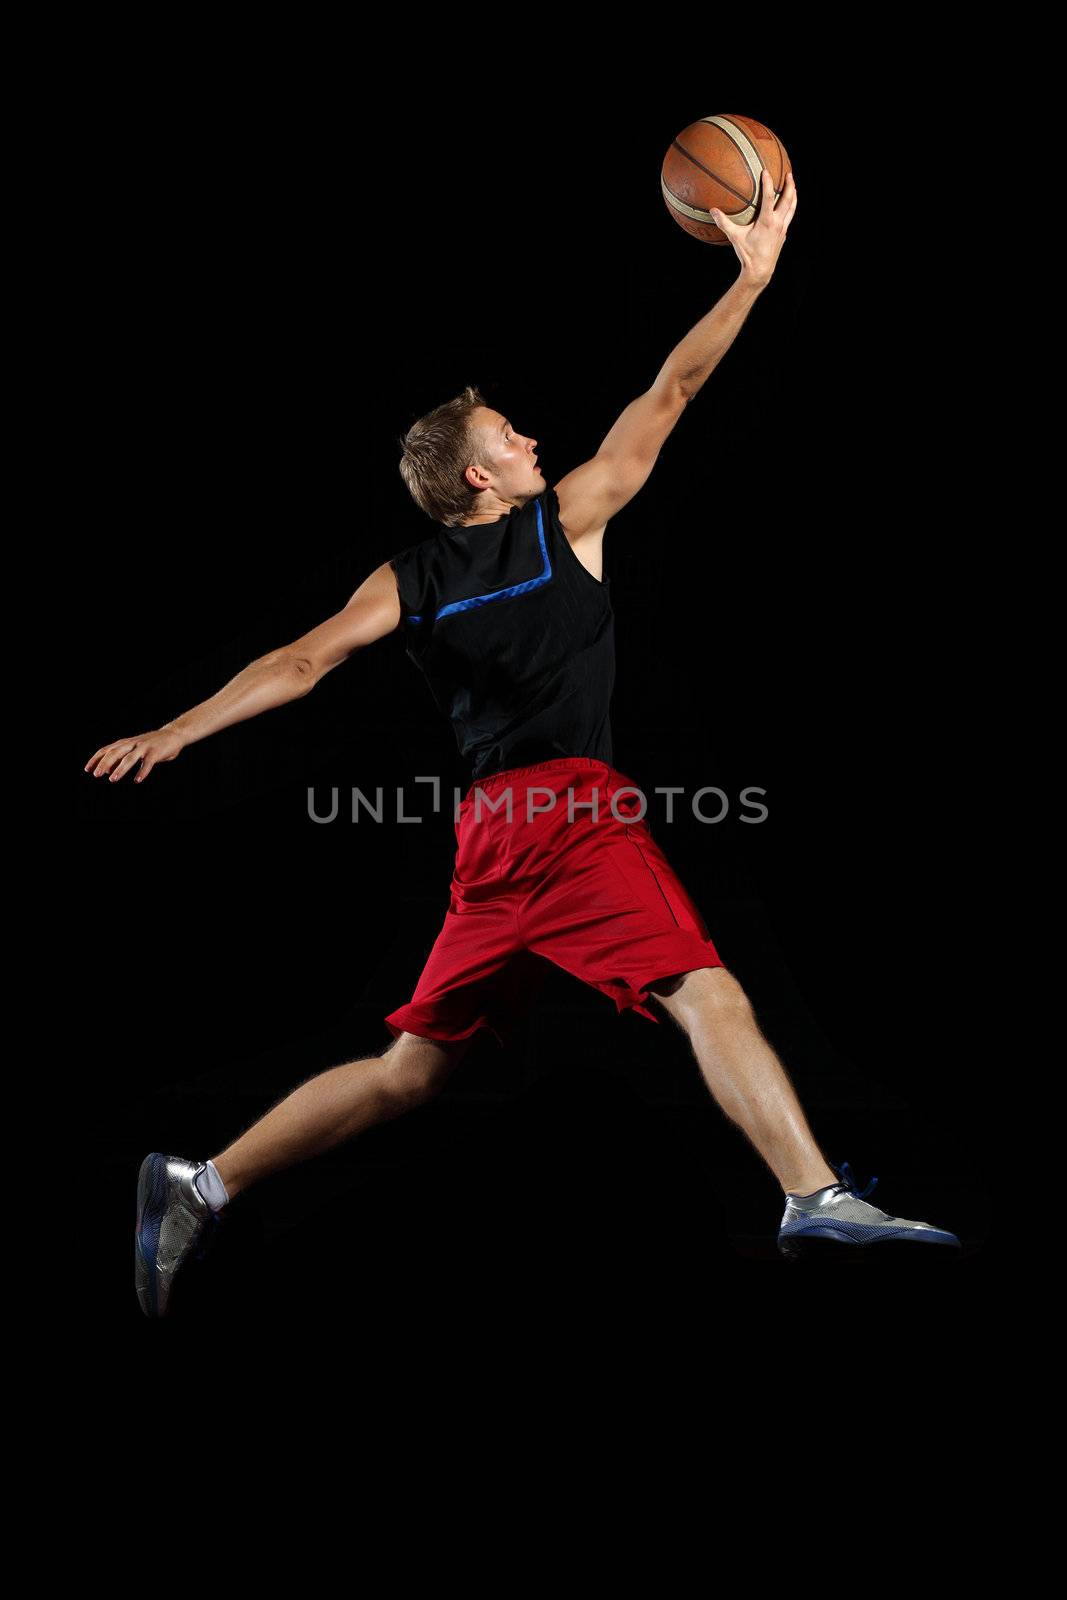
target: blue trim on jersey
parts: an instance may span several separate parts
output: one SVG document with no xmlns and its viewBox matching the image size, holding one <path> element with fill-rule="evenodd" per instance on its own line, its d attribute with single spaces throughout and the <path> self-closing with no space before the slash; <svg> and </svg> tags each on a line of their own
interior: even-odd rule
<svg viewBox="0 0 1067 1600">
<path fill-rule="evenodd" d="M 539 588 L 549 581 L 553 576 L 545 540 L 540 497 L 535 503 L 537 517 L 539 541 L 543 559 L 543 568 L 540 575 L 510 587 L 447 604 L 436 613 L 435 620 L 439 620 L 447 615 L 472 609 L 492 601 L 517 596 Z M 424 614 L 410 614 L 408 620 L 414 624 L 423 621 Z"/>
</svg>

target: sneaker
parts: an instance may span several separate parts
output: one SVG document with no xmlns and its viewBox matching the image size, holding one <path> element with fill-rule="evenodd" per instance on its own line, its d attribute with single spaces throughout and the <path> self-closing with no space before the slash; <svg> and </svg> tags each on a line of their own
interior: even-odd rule
<svg viewBox="0 0 1067 1600">
<path fill-rule="evenodd" d="M 174 1277 L 189 1258 L 202 1259 L 215 1236 L 220 1219 L 201 1194 L 194 1179 L 206 1166 L 206 1161 L 191 1161 L 180 1157 L 151 1153 L 143 1160 L 138 1178 L 135 1244 L 135 1286 L 141 1309 L 149 1318 L 161 1318 L 167 1314 Z"/>
<path fill-rule="evenodd" d="M 838 1259 L 864 1259 L 875 1249 L 880 1257 L 921 1246 L 935 1254 L 951 1255 L 961 1248 L 957 1235 L 927 1223 L 895 1217 L 864 1201 L 879 1180 L 873 1177 L 862 1193 L 857 1193 L 847 1161 L 840 1167 L 829 1163 L 842 1180 L 806 1196 L 787 1194 L 785 1209 L 778 1235 L 778 1250 L 790 1260 L 815 1257 Z"/>
</svg>

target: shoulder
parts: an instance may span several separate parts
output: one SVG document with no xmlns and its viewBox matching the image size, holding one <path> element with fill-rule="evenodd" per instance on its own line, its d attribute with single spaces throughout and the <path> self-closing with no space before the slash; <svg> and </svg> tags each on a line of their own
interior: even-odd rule
<svg viewBox="0 0 1067 1600">
<path fill-rule="evenodd" d="M 546 522 L 573 547 L 576 537 L 573 528 L 568 526 L 568 518 L 565 501 L 561 498 L 558 487 L 550 486 L 539 495 L 536 502 L 543 509 Z"/>
<path fill-rule="evenodd" d="M 439 535 L 435 532 L 421 539 L 403 547 L 393 555 L 389 557 L 389 561 L 398 560 L 412 555 L 417 552 L 429 552 L 437 548 L 439 544 Z"/>
<path fill-rule="evenodd" d="M 573 548 L 581 541 L 600 539 L 605 531 L 608 518 L 603 515 L 601 491 L 607 468 L 601 458 L 595 458 L 570 471 L 550 492 L 554 498 L 561 526 Z"/>
<path fill-rule="evenodd" d="M 579 514 L 571 502 L 567 479 L 563 479 L 559 485 L 547 489 L 542 496 L 553 524 L 583 567 L 600 582 L 603 572 L 603 541 L 606 524 L 585 529 L 577 519 Z"/>
<path fill-rule="evenodd" d="M 421 611 L 427 597 L 427 591 L 437 569 L 441 551 L 441 541 L 437 533 L 404 547 L 390 556 L 385 564 L 394 574 L 402 609 L 405 614 Z"/>
<path fill-rule="evenodd" d="M 566 534 L 566 530 L 564 522 L 564 508 L 561 500 L 558 486 L 549 486 L 539 498 L 545 509 L 548 516 L 559 529 Z M 571 535 L 567 534 L 568 540 Z"/>
<path fill-rule="evenodd" d="M 432 534 L 402 548 L 387 558 L 386 565 L 390 567 L 399 575 L 403 572 L 426 570 L 440 554 L 442 543 L 437 534 Z"/>
</svg>

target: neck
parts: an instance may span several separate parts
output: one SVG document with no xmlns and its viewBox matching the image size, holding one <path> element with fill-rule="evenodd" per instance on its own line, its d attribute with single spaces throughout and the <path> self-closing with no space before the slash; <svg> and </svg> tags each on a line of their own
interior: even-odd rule
<svg viewBox="0 0 1067 1600">
<path fill-rule="evenodd" d="M 513 510 L 522 508 L 531 496 L 511 502 L 506 502 L 498 500 L 495 503 L 496 509 L 487 508 L 484 514 L 470 519 L 460 524 L 464 528 L 497 521 L 509 515 Z"/>
</svg>

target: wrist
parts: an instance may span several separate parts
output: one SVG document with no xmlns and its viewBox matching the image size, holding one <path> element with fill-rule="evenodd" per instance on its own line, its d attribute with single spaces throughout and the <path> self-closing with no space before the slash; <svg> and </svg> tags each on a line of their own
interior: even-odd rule
<svg viewBox="0 0 1067 1600">
<path fill-rule="evenodd" d="M 737 281 L 739 285 L 743 287 L 755 296 L 762 292 L 771 281 L 772 272 L 761 273 L 748 269 L 743 268 L 739 274 Z"/>
</svg>

